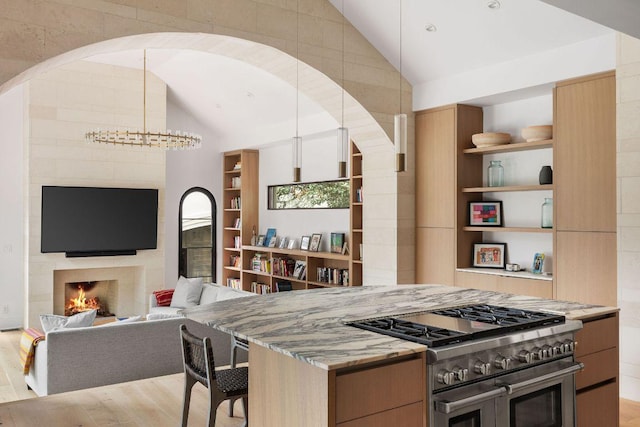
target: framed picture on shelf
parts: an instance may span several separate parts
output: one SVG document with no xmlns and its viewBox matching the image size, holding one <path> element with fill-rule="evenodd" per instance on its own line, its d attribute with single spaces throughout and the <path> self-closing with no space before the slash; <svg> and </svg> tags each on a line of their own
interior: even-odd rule
<svg viewBox="0 0 640 427">
<path fill-rule="evenodd" d="M 287 248 L 288 249 L 292 249 L 290 250 L 296 249 L 296 240 L 295 238 L 291 238 L 288 243 Z"/>
<path fill-rule="evenodd" d="M 343 249 L 343 246 L 345 242 L 345 233 L 334 233 L 332 232 L 330 236 L 330 242 L 331 252 L 334 253 L 342 253 Z"/>
<path fill-rule="evenodd" d="M 288 239 L 287 237 L 282 237 L 280 240 L 278 248 L 283 249 L 287 248 Z"/>
<path fill-rule="evenodd" d="M 271 237 L 268 243 L 268 247 L 273 248 L 277 247 L 276 246 L 277 241 L 277 237 L 275 235 Z"/>
<path fill-rule="evenodd" d="M 274 228 L 268 228 L 266 233 L 264 242 L 263 243 L 264 246 L 268 246 L 271 242 L 271 239 L 276 236 L 276 229 Z"/>
<path fill-rule="evenodd" d="M 542 274 L 543 270 L 545 254 L 543 253 L 535 253 L 534 258 L 532 266 L 532 273 L 537 274 Z"/>
<path fill-rule="evenodd" d="M 502 201 L 483 201 L 481 202 L 469 202 L 469 226 L 494 226 L 498 227 L 503 226 Z"/>
<path fill-rule="evenodd" d="M 256 245 L 259 246 L 264 246 L 265 239 L 265 235 L 259 235 L 257 241 Z"/>
<path fill-rule="evenodd" d="M 315 252 L 319 251 L 321 239 L 322 235 L 314 233 L 315 234 L 312 234 L 310 243 L 309 247 L 309 251 Z"/>
<path fill-rule="evenodd" d="M 309 246 L 311 237 L 309 236 L 302 236 L 301 240 L 300 249 L 303 250 L 309 250 Z"/>
<path fill-rule="evenodd" d="M 473 249 L 473 254 L 472 265 L 475 267 L 493 268 L 504 269 L 505 265 L 505 259 L 506 243 L 480 243 L 478 244 L 474 244 Z"/>
</svg>

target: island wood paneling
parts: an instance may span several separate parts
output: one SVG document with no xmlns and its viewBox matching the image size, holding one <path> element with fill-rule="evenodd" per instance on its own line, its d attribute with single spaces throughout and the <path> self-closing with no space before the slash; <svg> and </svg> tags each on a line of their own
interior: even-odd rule
<svg viewBox="0 0 640 427">
<path fill-rule="evenodd" d="M 423 426 L 424 410 L 423 402 L 420 402 L 396 408 L 372 415 L 338 424 L 337 427 L 379 427 L 400 426 L 404 427 L 417 426 Z"/>
</svg>

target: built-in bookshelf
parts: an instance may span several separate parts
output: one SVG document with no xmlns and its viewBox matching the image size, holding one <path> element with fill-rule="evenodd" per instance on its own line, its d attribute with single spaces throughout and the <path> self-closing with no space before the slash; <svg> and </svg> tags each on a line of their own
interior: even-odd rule
<svg viewBox="0 0 640 427">
<path fill-rule="evenodd" d="M 362 166 L 363 158 L 361 153 L 355 143 L 351 142 L 350 147 L 351 166 L 350 171 L 350 185 L 351 193 L 350 216 L 350 229 L 351 233 L 349 246 L 350 252 L 349 265 L 350 263 L 350 286 L 361 286 L 363 283 L 363 252 L 362 248 L 363 240 L 363 181 Z"/>
<path fill-rule="evenodd" d="M 242 249 L 242 255 L 243 265 L 241 271 L 243 289 L 260 293 L 267 293 L 276 292 L 281 288 L 296 290 L 329 287 L 338 287 L 351 286 L 350 256 L 346 255 L 328 252 L 315 252 L 292 249 L 281 249 L 258 246 L 244 245 Z"/>
<path fill-rule="evenodd" d="M 242 273 L 243 261 L 242 246 L 251 243 L 251 237 L 254 230 L 258 230 L 258 181 L 259 153 L 255 150 L 238 150 L 223 154 L 223 175 L 222 179 L 223 185 L 223 213 L 222 217 L 223 225 L 223 263 L 222 284 L 233 288 L 244 289 L 242 281 Z"/>
</svg>

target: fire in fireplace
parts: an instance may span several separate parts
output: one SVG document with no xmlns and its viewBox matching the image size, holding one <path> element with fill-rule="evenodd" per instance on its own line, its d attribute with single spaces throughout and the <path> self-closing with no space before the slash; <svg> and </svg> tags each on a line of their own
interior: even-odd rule
<svg viewBox="0 0 640 427">
<path fill-rule="evenodd" d="M 73 284 L 77 290 L 76 295 L 70 298 L 65 307 L 65 316 L 69 316 L 86 311 L 96 309 L 98 316 L 112 316 L 113 314 L 109 312 L 106 302 L 102 301 L 98 295 L 91 296 L 87 294 L 95 287 L 96 282 L 82 282 Z"/>
</svg>

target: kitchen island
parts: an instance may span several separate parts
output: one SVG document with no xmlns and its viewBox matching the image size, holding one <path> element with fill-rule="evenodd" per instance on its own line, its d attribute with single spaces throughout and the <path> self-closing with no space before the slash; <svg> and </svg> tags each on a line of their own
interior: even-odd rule
<svg viewBox="0 0 640 427">
<path fill-rule="evenodd" d="M 236 299 L 185 310 L 184 315 L 250 342 L 250 410 L 253 426 L 345 426 L 384 425 L 385 420 L 392 420 L 395 425 L 426 425 L 426 376 L 425 345 L 415 343 L 359 329 L 345 324 L 349 321 L 410 313 L 475 303 L 490 304 L 532 310 L 543 310 L 560 313 L 571 319 L 594 319 L 617 314 L 617 308 L 589 305 L 438 285 L 336 288 L 299 291 Z M 371 385 L 386 384 L 385 390 Z"/>
</svg>

